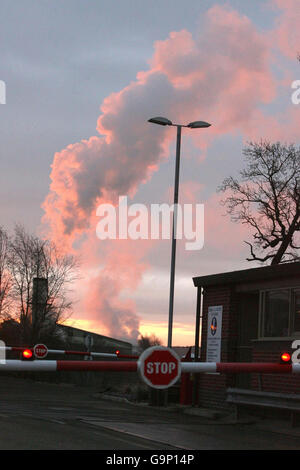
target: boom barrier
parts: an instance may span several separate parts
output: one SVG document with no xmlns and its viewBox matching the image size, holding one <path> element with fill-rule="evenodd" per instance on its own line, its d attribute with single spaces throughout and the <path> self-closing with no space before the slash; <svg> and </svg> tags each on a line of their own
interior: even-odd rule
<svg viewBox="0 0 300 470">
<path fill-rule="evenodd" d="M 36 360 L 32 361 L 12 360 L 0 361 L 0 371 L 79 371 L 112 371 L 137 372 L 139 367 L 137 361 L 93 361 L 53 360 Z M 195 363 L 181 362 L 181 373 L 218 373 L 225 374 L 248 373 L 283 374 L 300 374 L 300 364 L 254 363 L 221 363 L 201 362 Z"/>
<path fill-rule="evenodd" d="M 34 357 L 31 351 L 18 347 L 5 347 L 6 350 L 17 351 L 22 351 L 23 360 L 0 360 L 0 371 L 30 371 L 34 372 L 53 371 L 83 371 L 138 372 L 144 382 L 151 387 L 159 389 L 169 388 L 178 381 L 182 373 L 198 374 L 203 373 L 232 374 L 249 373 L 276 374 L 300 374 L 300 363 L 292 363 L 289 353 L 281 354 L 281 360 L 286 362 L 271 363 L 191 362 L 182 361 L 174 350 L 161 346 L 154 346 L 147 349 L 135 360 L 96 360 L 92 361 L 82 360 L 44 360 L 44 356 L 48 354 L 47 346 L 40 344 L 33 348 L 37 360 L 30 360 Z M 94 355 L 102 357 L 127 358 L 133 359 L 135 356 L 125 355 L 120 355 L 118 351 L 114 353 L 94 353 L 83 351 L 73 351 L 49 350 L 53 353 L 60 354 Z"/>
<path fill-rule="evenodd" d="M 34 371 L 38 372 L 47 371 L 47 372 L 54 371 L 114 371 L 118 372 L 122 371 L 133 372 L 137 372 L 137 362 L 133 361 L 128 361 L 124 362 L 118 361 L 74 361 L 62 360 L 64 361 L 46 360 L 41 361 L 39 360 L 30 361 L 14 360 L 6 360 L 4 364 L 0 362 L 0 371 Z"/>
<path fill-rule="evenodd" d="M 95 352 L 86 351 L 68 350 L 47 349 L 47 354 L 66 355 L 89 356 L 96 357 L 111 358 L 134 359 L 138 359 L 137 355 L 122 354 L 118 352 L 113 353 Z M 6 351 L 18 352 L 22 352 L 26 349 L 30 349 L 33 353 L 34 348 L 30 348 L 11 346 L 7 346 L 5 347 L 0 347 L 0 351 L 4 349 Z"/>
</svg>

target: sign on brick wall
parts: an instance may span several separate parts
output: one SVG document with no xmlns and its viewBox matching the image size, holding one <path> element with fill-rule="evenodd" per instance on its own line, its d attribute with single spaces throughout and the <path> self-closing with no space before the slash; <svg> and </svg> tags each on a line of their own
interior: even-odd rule
<svg viewBox="0 0 300 470">
<path fill-rule="evenodd" d="M 223 306 L 208 306 L 208 320 L 207 341 L 206 362 L 221 362 L 221 352 L 222 330 L 222 320 Z"/>
</svg>

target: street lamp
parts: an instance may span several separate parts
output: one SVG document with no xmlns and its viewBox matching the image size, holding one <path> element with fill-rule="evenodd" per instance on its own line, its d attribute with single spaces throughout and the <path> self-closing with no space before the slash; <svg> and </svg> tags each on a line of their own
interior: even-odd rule
<svg viewBox="0 0 300 470">
<path fill-rule="evenodd" d="M 177 217 L 178 194 L 179 190 L 179 179 L 180 159 L 181 137 L 181 131 L 182 127 L 187 127 L 192 129 L 201 128 L 206 128 L 212 125 L 204 121 L 196 121 L 192 122 L 187 125 L 173 124 L 169 119 L 162 117 L 155 117 L 148 120 L 149 122 L 165 126 L 167 125 L 177 127 L 176 159 L 175 168 L 174 200 L 173 222 L 172 235 L 172 246 L 171 261 L 170 284 L 169 307 L 168 341 L 168 347 L 171 348 L 172 346 L 172 329 L 173 319 L 174 297 L 175 269 L 176 247 L 176 239 Z"/>
</svg>

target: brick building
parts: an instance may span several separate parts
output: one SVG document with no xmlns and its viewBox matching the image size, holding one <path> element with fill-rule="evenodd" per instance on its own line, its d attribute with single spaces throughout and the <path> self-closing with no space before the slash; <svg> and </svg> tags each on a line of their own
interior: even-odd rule
<svg viewBox="0 0 300 470">
<path fill-rule="evenodd" d="M 201 332 L 201 350 L 200 361 L 217 362 L 278 362 L 282 351 L 294 352 L 291 348 L 293 340 L 300 339 L 300 261 L 276 265 L 205 276 L 195 277 L 193 281 L 198 293 L 197 312 L 198 322 Z M 254 374 L 244 374 L 200 374 L 198 378 L 198 390 L 196 394 L 199 406 L 222 409 L 229 409 L 228 397 L 239 396 L 255 403 L 260 400 L 271 404 L 280 399 L 289 398 L 293 393 L 295 398 L 300 389 L 300 375 Z M 219 332 L 215 339 L 210 335 L 215 334 L 215 330 Z"/>
</svg>

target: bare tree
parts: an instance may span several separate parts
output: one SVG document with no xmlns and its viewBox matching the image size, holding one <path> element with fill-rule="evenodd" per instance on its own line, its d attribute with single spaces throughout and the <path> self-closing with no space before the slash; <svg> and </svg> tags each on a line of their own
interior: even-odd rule
<svg viewBox="0 0 300 470">
<path fill-rule="evenodd" d="M 10 243 L 9 258 L 9 266 L 13 281 L 12 289 L 15 302 L 15 317 L 20 323 L 24 338 L 31 342 L 39 340 L 43 337 L 54 335 L 57 321 L 61 322 L 69 316 L 72 304 L 68 297 L 70 285 L 75 279 L 77 275 L 78 262 L 73 256 L 61 254 L 53 243 L 47 240 L 42 240 L 35 236 L 28 234 L 22 226 L 16 226 L 14 236 Z M 39 308 L 39 313 L 33 317 L 33 312 L 36 300 L 33 296 L 34 279 L 42 279 L 46 280 L 47 289 L 44 295 L 43 309 Z"/>
<path fill-rule="evenodd" d="M 233 221 L 248 225 L 253 233 L 253 243 L 245 241 L 250 247 L 251 256 L 248 261 L 270 262 L 272 265 L 287 261 L 299 259 L 298 250 L 300 226 L 300 151 L 293 144 L 287 145 L 262 141 L 258 143 L 250 143 L 243 151 L 246 161 L 246 168 L 240 172 L 241 181 L 230 177 L 224 180 L 218 191 L 230 191 L 229 196 L 221 203 L 227 207 L 227 213 L 231 215 Z"/>
<path fill-rule="evenodd" d="M 1 320 L 6 320 L 9 316 L 9 310 L 11 306 L 12 299 L 11 295 L 12 283 L 12 279 L 9 270 L 8 262 L 9 258 L 9 239 L 7 234 L 5 230 L 0 226 L 0 316 Z"/>
<path fill-rule="evenodd" d="M 162 341 L 157 337 L 153 334 L 149 336 L 145 335 L 141 335 L 139 339 L 138 340 L 138 349 L 141 351 L 143 351 L 147 349 L 152 346 L 162 345 Z"/>
</svg>

